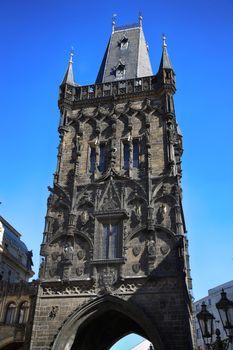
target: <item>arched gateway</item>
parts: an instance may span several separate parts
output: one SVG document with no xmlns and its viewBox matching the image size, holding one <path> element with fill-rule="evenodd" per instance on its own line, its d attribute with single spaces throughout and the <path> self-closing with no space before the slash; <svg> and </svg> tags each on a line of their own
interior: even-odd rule
<svg viewBox="0 0 233 350">
<path fill-rule="evenodd" d="M 89 303 L 85 306 L 77 310 L 71 315 L 67 319 L 56 337 L 51 350 L 65 349 L 63 350 L 72 350 L 76 349 L 85 350 L 90 350 L 94 349 L 99 350 L 105 350 L 110 348 L 114 343 L 127 334 L 134 332 L 150 340 L 156 349 L 160 350 L 164 349 L 155 325 L 147 317 L 140 308 L 130 303 L 109 295 L 106 295 L 95 300 Z"/>
<path fill-rule="evenodd" d="M 114 20 L 111 38 L 95 84 L 88 86 L 79 86 L 73 81 L 72 62 L 72 53 L 66 74 L 60 88 L 59 104 L 61 115 L 59 130 L 60 140 L 57 169 L 48 202 L 44 237 L 40 252 L 44 258 L 40 271 L 40 281 L 30 346 L 31 350 L 106 350 L 124 335 L 134 332 L 148 339 L 157 350 L 193 350 L 192 335 L 190 285 L 187 239 L 181 200 L 181 170 L 182 138 L 176 120 L 173 101 L 175 90 L 175 75 L 169 59 L 164 37 L 162 56 L 158 73 L 153 75 L 142 28 L 142 17 L 139 24 L 125 27 L 115 27 Z"/>
</svg>

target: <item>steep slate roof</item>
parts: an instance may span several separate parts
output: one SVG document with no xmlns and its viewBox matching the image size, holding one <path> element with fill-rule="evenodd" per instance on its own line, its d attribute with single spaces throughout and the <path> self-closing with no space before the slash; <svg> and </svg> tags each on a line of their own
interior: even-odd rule
<svg viewBox="0 0 233 350">
<path fill-rule="evenodd" d="M 122 79 L 130 79 L 140 77 L 153 75 L 149 57 L 148 50 L 142 28 L 139 23 L 138 25 L 127 26 L 121 27 L 116 27 L 111 35 L 98 75 L 95 83 L 100 83 L 116 81 Z M 121 78 L 117 77 L 115 73 L 116 69 L 120 65 L 125 66 L 124 76 Z M 122 40 L 127 42 L 126 48 L 121 48 L 121 44 Z"/>
</svg>

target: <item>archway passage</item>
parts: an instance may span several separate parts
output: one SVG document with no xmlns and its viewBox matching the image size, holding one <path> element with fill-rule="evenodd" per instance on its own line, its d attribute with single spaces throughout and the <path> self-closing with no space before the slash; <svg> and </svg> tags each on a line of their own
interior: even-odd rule
<svg viewBox="0 0 233 350">
<path fill-rule="evenodd" d="M 123 337 L 131 333 L 135 333 L 149 340 L 153 345 L 156 350 L 164 350 L 164 347 L 160 337 L 156 326 L 137 305 L 129 301 L 125 301 L 115 296 L 106 295 L 92 301 L 81 308 L 77 309 L 67 318 L 54 341 L 51 350 L 58 350 L 62 349 L 67 350 L 110 350 L 113 344 Z"/>
<path fill-rule="evenodd" d="M 121 338 L 126 335 L 133 332 L 140 335 L 145 338 L 148 336 L 140 325 L 129 317 L 116 310 L 108 310 L 101 315 L 89 319 L 81 325 L 76 335 L 75 340 L 71 349 L 74 350 L 108 350 L 115 343 Z"/>
</svg>

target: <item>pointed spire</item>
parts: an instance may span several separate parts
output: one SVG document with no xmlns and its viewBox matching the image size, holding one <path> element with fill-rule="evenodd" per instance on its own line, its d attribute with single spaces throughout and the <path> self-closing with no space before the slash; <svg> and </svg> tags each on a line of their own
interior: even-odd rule
<svg viewBox="0 0 233 350">
<path fill-rule="evenodd" d="M 64 77 L 61 85 L 65 84 L 74 85 L 75 85 L 74 79 L 73 76 L 73 58 L 74 52 L 73 47 L 70 53 L 70 57 L 68 67 L 66 73 Z"/>
<path fill-rule="evenodd" d="M 162 39 L 163 43 L 162 46 L 163 50 L 161 59 L 160 64 L 159 70 L 164 69 L 173 69 L 170 61 L 168 53 L 167 48 L 166 38 L 164 34 L 163 33 Z"/>
<path fill-rule="evenodd" d="M 139 27 L 141 28 L 142 27 L 142 23 L 143 17 L 141 11 L 139 13 Z"/>
<path fill-rule="evenodd" d="M 112 17 L 112 33 L 116 32 L 115 31 L 115 27 L 116 21 L 115 23 L 115 18 L 117 15 L 118 14 L 113 14 Z"/>
</svg>

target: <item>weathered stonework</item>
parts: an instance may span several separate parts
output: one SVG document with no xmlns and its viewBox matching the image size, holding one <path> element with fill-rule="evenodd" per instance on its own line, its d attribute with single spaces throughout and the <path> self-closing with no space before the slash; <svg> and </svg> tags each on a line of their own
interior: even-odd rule
<svg viewBox="0 0 233 350">
<path fill-rule="evenodd" d="M 40 283 L 35 313 L 30 349 L 34 350 L 81 349 L 89 350 L 93 349 L 102 350 L 108 349 L 116 340 L 130 332 L 138 333 L 152 342 L 156 350 L 193 350 L 191 327 L 191 300 L 189 291 L 191 284 L 189 273 L 186 232 L 182 207 L 181 171 L 182 140 L 176 120 L 173 103 L 173 95 L 175 91 L 175 77 L 172 67 L 168 66 L 167 51 L 165 45 L 158 75 L 79 87 L 72 81 L 72 60 L 60 89 L 59 107 L 61 112 L 59 131 L 60 137 L 57 166 L 53 188 L 49 188 L 50 192 L 43 243 L 41 247 L 41 254 L 44 258 L 40 271 Z"/>
</svg>

